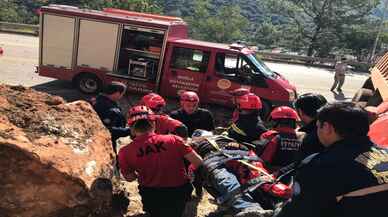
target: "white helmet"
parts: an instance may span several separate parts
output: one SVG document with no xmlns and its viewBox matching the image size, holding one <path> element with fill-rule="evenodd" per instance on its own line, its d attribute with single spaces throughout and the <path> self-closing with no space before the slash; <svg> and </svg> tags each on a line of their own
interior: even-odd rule
<svg viewBox="0 0 388 217">
<path fill-rule="evenodd" d="M 192 137 L 191 137 L 193 142 L 198 142 L 210 137 L 214 136 L 214 135 L 211 131 L 201 130 L 203 129 L 198 129 L 193 132 Z"/>
</svg>

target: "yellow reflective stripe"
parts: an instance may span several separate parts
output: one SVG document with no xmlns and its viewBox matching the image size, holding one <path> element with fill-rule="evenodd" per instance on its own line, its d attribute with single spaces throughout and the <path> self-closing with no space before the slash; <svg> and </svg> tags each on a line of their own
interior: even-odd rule
<svg viewBox="0 0 388 217">
<path fill-rule="evenodd" d="M 338 202 L 344 198 L 342 197 L 354 197 L 363 196 L 388 190 L 388 184 L 384 184 L 382 185 L 374 186 L 361 189 L 342 195 L 336 197 L 337 201 Z"/>
<path fill-rule="evenodd" d="M 247 136 L 245 132 L 239 128 L 237 127 L 235 123 L 234 122 L 231 126 L 232 129 L 237 133 L 244 136 Z"/>
</svg>

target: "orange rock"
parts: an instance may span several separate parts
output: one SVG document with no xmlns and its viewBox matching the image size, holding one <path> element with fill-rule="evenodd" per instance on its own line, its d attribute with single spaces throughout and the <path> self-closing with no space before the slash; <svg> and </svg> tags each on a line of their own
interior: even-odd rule
<svg viewBox="0 0 388 217">
<path fill-rule="evenodd" d="M 62 98 L 35 91 L 31 89 L 18 86 L 0 85 L 0 196 L 0 211 L 2 217 L 13 216 L 23 217 L 76 216 L 105 216 L 101 213 L 109 211 L 112 190 L 110 184 L 114 155 L 111 144 L 110 135 L 90 105 L 85 100 L 67 104 Z"/>
</svg>

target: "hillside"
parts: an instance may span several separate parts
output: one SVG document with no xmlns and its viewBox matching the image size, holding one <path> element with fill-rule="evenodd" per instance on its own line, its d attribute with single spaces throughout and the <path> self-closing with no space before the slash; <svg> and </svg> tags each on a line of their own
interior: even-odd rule
<svg viewBox="0 0 388 217">
<path fill-rule="evenodd" d="M 189 0 L 31 0 L 25 1 L 15 0 L 0 1 L 0 21 L 35 24 L 39 21 L 37 11 L 41 6 L 51 4 L 63 4 L 99 10 L 105 7 L 111 7 L 129 10 L 176 16 L 181 17 L 190 24 L 190 36 L 197 39 L 215 42 L 229 43 L 239 40 L 245 41 L 250 44 L 266 49 L 281 47 L 294 52 L 305 53 L 316 56 L 327 57 L 336 53 L 345 53 L 355 56 L 360 60 L 366 59 L 374 44 L 377 28 L 370 28 L 379 26 L 379 18 L 383 13 L 384 9 L 383 0 L 371 0 L 375 3 L 380 2 L 379 6 L 364 1 L 360 7 L 353 8 L 353 13 L 338 16 L 353 6 L 355 0 L 350 0 L 345 4 L 333 4 L 323 11 L 336 11 L 337 16 L 333 16 L 328 12 L 321 14 L 313 8 L 323 4 L 324 0 L 315 1 L 269 0 L 200 0 L 195 1 Z M 377 52 L 381 52 L 388 48 L 388 33 L 384 30 L 377 46 Z"/>
</svg>

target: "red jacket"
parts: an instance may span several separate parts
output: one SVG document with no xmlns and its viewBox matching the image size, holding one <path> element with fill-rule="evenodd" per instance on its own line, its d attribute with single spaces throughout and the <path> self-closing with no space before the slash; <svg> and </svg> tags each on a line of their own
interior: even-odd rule
<svg viewBox="0 0 388 217">
<path fill-rule="evenodd" d="M 167 115 L 158 115 L 157 114 L 155 122 L 156 121 L 155 133 L 158 134 L 167 134 L 175 132 L 176 128 L 182 126 L 182 122 L 181 122 L 178 120 L 174 119 Z"/>
<path fill-rule="evenodd" d="M 191 147 L 186 145 L 180 137 L 173 135 L 159 135 L 154 133 L 143 135 L 135 138 L 133 142 L 119 150 L 119 163 L 122 174 L 127 174 L 131 172 L 136 172 L 138 175 L 138 179 L 140 186 L 147 187 L 176 187 L 181 186 L 189 182 L 185 168 L 185 165 L 183 160 L 185 156 L 193 151 Z"/>
</svg>

